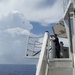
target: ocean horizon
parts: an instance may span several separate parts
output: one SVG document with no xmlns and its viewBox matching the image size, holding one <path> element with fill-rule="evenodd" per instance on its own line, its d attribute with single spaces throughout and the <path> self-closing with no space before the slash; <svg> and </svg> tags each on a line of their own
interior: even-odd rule
<svg viewBox="0 0 75 75">
<path fill-rule="evenodd" d="M 35 75 L 36 69 L 36 65 L 30 64 L 0 64 L 0 75 Z"/>
</svg>

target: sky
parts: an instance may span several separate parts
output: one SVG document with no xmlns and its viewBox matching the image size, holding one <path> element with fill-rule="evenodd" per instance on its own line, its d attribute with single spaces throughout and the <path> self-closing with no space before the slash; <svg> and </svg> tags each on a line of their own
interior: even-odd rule
<svg viewBox="0 0 75 75">
<path fill-rule="evenodd" d="M 32 64 L 36 62 L 36 60 L 33 60 L 27 59 L 23 56 L 25 56 L 25 51 L 27 46 L 27 42 L 28 36 L 34 36 L 38 37 L 39 36 L 43 36 L 45 32 L 45 31 L 49 31 L 50 34 L 53 34 L 52 27 L 53 26 L 57 23 L 58 23 L 58 21 L 62 19 L 63 13 L 63 0 L 0 0 L 0 64 Z"/>
</svg>

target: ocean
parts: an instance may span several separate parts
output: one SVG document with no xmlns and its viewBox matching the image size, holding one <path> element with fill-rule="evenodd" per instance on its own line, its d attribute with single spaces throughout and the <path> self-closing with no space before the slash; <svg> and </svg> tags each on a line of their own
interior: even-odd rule
<svg viewBox="0 0 75 75">
<path fill-rule="evenodd" d="M 35 75 L 36 69 L 36 65 L 9 65 L 1 64 L 0 67 L 0 75 Z"/>
</svg>

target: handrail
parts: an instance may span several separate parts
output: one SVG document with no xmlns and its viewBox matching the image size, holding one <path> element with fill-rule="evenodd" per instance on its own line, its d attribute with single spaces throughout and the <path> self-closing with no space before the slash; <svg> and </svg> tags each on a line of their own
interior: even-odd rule
<svg viewBox="0 0 75 75">
<path fill-rule="evenodd" d="M 47 64 L 46 65 L 47 62 L 49 50 L 49 46 L 50 40 L 49 42 L 50 38 L 49 40 L 49 35 L 48 31 L 46 31 L 44 37 L 42 46 L 40 55 L 37 67 L 36 75 L 45 75 Z"/>
</svg>

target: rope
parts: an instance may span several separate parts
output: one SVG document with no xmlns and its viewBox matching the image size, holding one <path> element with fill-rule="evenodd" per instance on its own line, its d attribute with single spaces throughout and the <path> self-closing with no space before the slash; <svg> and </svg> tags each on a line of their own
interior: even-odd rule
<svg viewBox="0 0 75 75">
<path fill-rule="evenodd" d="M 40 44 L 35 44 L 29 43 L 27 44 L 34 45 L 42 45 Z"/>
<path fill-rule="evenodd" d="M 42 44 L 41 42 L 35 41 L 36 42 Z"/>
<path fill-rule="evenodd" d="M 37 53 L 35 51 L 27 49 L 27 50 L 32 52 L 35 53 Z"/>
<path fill-rule="evenodd" d="M 34 42 L 42 44 L 42 43 L 35 40 L 32 40 L 30 39 L 31 42 Z"/>
<path fill-rule="evenodd" d="M 36 48 L 40 48 L 42 47 L 34 46 Z"/>
<path fill-rule="evenodd" d="M 28 37 L 31 38 L 41 38 L 45 36 L 40 36 L 38 37 Z"/>
</svg>

